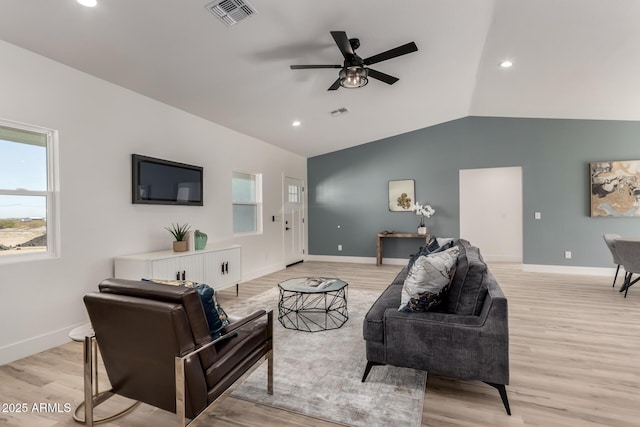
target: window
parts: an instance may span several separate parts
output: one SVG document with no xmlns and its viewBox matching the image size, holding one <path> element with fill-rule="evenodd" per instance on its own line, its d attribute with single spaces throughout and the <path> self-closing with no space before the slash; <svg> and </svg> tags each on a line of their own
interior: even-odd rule
<svg viewBox="0 0 640 427">
<path fill-rule="evenodd" d="M 55 177 L 54 173 L 55 131 L 24 125 L 12 123 L 0 120 L 0 262 L 32 256 L 52 255 L 56 254 L 55 236 L 57 228 L 55 224 Z"/>
<path fill-rule="evenodd" d="M 233 230 L 235 234 L 250 233 L 260 233 L 262 230 L 262 214 L 261 195 L 262 191 L 261 184 L 261 175 L 245 172 L 234 172 L 232 174 L 233 223 Z"/>
<path fill-rule="evenodd" d="M 296 185 L 288 185 L 288 199 L 289 203 L 300 203 L 300 198 L 299 189 L 300 187 Z"/>
</svg>

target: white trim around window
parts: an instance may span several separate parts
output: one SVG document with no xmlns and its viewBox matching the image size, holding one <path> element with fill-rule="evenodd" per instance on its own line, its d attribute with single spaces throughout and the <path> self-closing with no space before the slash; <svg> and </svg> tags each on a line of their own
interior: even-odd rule
<svg viewBox="0 0 640 427">
<path fill-rule="evenodd" d="M 233 231 L 233 235 L 241 235 L 262 234 L 263 230 L 262 199 L 262 174 L 258 173 L 243 171 L 232 171 L 232 209 Z"/>
<path fill-rule="evenodd" d="M 0 264 L 60 257 L 59 194 L 58 153 L 58 132 L 51 129 L 0 119 L 0 139 L 5 143 L 5 150 L 11 143 L 38 146 L 46 148 L 44 164 L 34 172 L 43 174 L 46 178 L 46 184 L 32 187 L 12 181 L 10 176 L 0 177 L 0 220 L 10 220 L 27 222 L 36 220 L 45 223 L 46 235 L 46 247 L 42 248 L 23 247 L 18 245 L 4 245 L 13 249 L 0 251 Z M 42 206 L 34 215 L 28 210 L 22 211 L 15 209 L 15 205 L 19 205 L 22 198 L 26 202 L 37 201 L 36 205 Z M 4 154 L 0 148 L 0 157 Z M 40 169 L 46 167 L 46 172 Z"/>
</svg>

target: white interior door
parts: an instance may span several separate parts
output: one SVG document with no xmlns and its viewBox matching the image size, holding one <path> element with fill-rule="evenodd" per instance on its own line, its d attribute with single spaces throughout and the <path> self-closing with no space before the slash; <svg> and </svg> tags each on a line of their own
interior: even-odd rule
<svg viewBox="0 0 640 427">
<path fill-rule="evenodd" d="M 479 247 L 484 258 L 489 261 L 522 262 L 523 252 L 522 167 L 504 167 L 502 168 L 470 169 L 459 171 L 460 199 L 460 237 L 469 241 L 475 246 Z"/>
<path fill-rule="evenodd" d="M 285 177 L 283 183 L 284 200 L 283 207 L 283 214 L 284 254 L 285 264 L 290 265 L 302 261 L 304 257 L 304 222 L 305 202 L 303 181 L 295 178 Z"/>
</svg>

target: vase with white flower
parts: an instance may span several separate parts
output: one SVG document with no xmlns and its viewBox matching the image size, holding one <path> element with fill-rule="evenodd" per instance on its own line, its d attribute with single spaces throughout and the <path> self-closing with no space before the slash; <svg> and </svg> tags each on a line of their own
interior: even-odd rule
<svg viewBox="0 0 640 427">
<path fill-rule="evenodd" d="M 420 218 L 420 223 L 418 227 L 418 234 L 425 235 L 427 234 L 427 228 L 424 221 L 425 218 L 429 218 L 435 214 L 435 210 L 429 205 L 424 205 L 418 202 L 411 206 L 411 210 L 415 212 Z"/>
</svg>

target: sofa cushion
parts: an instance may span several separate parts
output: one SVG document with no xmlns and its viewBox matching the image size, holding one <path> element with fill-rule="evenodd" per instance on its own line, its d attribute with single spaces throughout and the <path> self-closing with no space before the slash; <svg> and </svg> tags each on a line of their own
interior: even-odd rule
<svg viewBox="0 0 640 427">
<path fill-rule="evenodd" d="M 435 254 L 425 255 L 418 258 L 413 265 L 404 283 L 401 298 L 401 303 L 398 311 L 413 312 L 422 312 L 427 311 L 435 307 L 441 303 L 451 280 L 451 272 L 455 267 L 457 255 L 459 248 L 454 247 L 447 250 Z"/>
<path fill-rule="evenodd" d="M 472 245 L 466 240 L 461 239 L 456 242 L 455 246 L 459 248 L 457 267 L 455 274 L 446 298 L 445 304 L 446 312 L 464 315 L 479 315 L 482 309 L 487 293 L 487 289 L 484 279 L 487 270 L 487 266 L 484 261 L 478 248 Z"/>
</svg>

